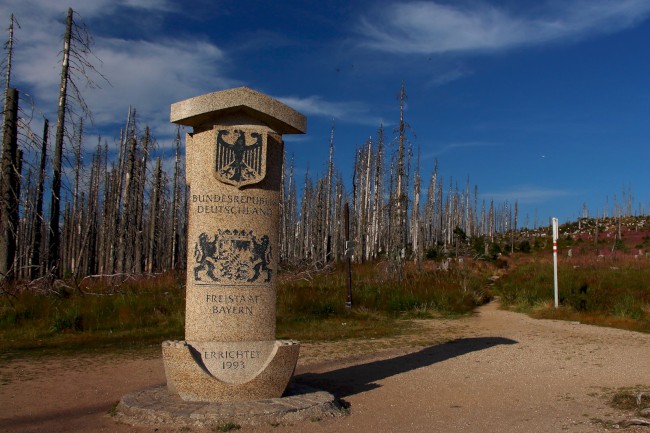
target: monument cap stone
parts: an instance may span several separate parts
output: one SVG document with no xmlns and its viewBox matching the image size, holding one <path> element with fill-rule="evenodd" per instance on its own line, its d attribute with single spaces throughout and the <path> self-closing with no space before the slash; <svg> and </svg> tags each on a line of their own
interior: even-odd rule
<svg viewBox="0 0 650 433">
<path fill-rule="evenodd" d="M 239 87 L 202 95 L 172 104 L 171 109 L 170 122 L 197 128 L 212 125 L 215 119 L 240 112 L 249 117 L 260 119 L 279 134 L 300 134 L 306 132 L 306 120 L 305 116 L 279 101 L 266 95 L 246 87 Z"/>
</svg>

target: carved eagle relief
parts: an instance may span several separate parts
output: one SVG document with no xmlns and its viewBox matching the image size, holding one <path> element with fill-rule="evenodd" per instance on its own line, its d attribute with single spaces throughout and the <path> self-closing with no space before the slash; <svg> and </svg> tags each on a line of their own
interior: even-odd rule
<svg viewBox="0 0 650 433">
<path fill-rule="evenodd" d="M 267 134 L 239 129 L 218 129 L 216 136 L 216 151 L 215 176 L 222 182 L 239 187 L 260 182 L 264 179 L 266 172 Z"/>
</svg>

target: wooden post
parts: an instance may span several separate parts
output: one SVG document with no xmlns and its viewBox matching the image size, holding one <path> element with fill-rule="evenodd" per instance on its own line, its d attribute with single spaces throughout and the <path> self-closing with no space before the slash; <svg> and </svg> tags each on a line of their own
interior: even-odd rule
<svg viewBox="0 0 650 433">
<path fill-rule="evenodd" d="M 351 265 L 351 258 L 353 247 L 351 244 L 349 230 L 349 205 L 346 201 L 344 211 L 345 238 L 346 239 L 345 246 L 345 254 L 347 266 L 347 295 L 346 308 L 352 308 L 352 288 Z"/>
</svg>

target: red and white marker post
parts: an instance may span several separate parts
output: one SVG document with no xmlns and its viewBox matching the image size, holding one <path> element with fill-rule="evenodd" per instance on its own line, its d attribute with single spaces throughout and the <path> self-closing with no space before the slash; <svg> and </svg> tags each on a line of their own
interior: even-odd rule
<svg viewBox="0 0 650 433">
<path fill-rule="evenodd" d="M 559 292 L 558 287 L 557 264 L 557 256 L 558 248 L 557 250 L 558 234 L 558 218 L 552 218 L 553 230 L 553 253 L 554 275 L 554 302 L 555 308 L 559 308 Z"/>
</svg>

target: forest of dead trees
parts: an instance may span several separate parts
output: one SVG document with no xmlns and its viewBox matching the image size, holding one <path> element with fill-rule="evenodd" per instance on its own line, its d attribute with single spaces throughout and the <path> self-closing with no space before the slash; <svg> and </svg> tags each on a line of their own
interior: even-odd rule
<svg viewBox="0 0 650 433">
<path fill-rule="evenodd" d="M 180 131 L 175 140 L 173 174 L 163 172 L 161 156 L 152 159 L 157 144 L 148 127 L 139 126 L 135 110 L 129 106 L 125 124 L 119 133 L 119 139 L 112 145 L 100 138 L 93 152 L 84 152 L 89 147 L 84 140 L 84 120 L 93 119 L 79 88 L 96 86 L 94 78 L 107 81 L 92 65 L 92 39 L 86 28 L 76 20 L 76 14 L 70 8 L 67 13 L 61 58 L 61 75 L 56 124 L 52 132 L 48 119 L 43 118 L 41 133 L 35 131 L 40 119 L 33 118 L 34 108 L 28 99 L 21 98 L 21 91 L 11 86 L 15 28 L 19 27 L 16 18 L 11 17 L 4 58 L 5 98 L 2 127 L 2 169 L 0 178 L 2 230 L 0 234 L 0 276 L 3 280 L 72 277 L 96 275 L 153 273 L 181 267 L 185 260 L 184 235 L 186 220 L 182 209 L 187 196 L 182 175 Z"/>
<path fill-rule="evenodd" d="M 12 84 L 12 60 L 17 22 L 12 15 L 4 55 L 5 99 L 2 121 L 1 221 L 0 246 L 0 277 L 3 281 L 48 279 L 100 275 L 156 273 L 184 268 L 188 259 L 186 234 L 188 190 L 185 183 L 180 129 L 175 136 L 170 172 L 163 170 L 162 152 L 147 126 L 140 125 L 135 108 L 128 107 L 125 123 L 114 143 L 100 138 L 95 146 L 85 143 L 84 121 L 92 118 L 79 90 L 81 83 L 94 85 L 93 77 L 106 81 L 90 63 L 92 39 L 69 9 L 61 54 L 61 78 L 56 125 L 51 129 L 48 120 L 33 118 L 34 108 Z M 293 160 L 288 156 L 283 169 L 279 258 L 284 265 L 324 264 L 343 260 L 345 253 L 344 207 L 349 206 L 349 230 L 356 262 L 386 258 L 395 263 L 422 260 L 427 251 L 457 252 L 460 245 L 481 237 L 487 255 L 490 242 L 496 237 L 515 233 L 519 224 L 518 205 L 479 200 L 478 188 L 467 179 L 460 188 L 456 180 L 440 178 L 437 162 L 432 172 L 424 176 L 420 173 L 419 151 L 414 152 L 404 114 L 406 95 L 403 83 L 400 94 L 398 127 L 390 132 L 379 126 L 376 136 L 357 147 L 351 179 L 345 179 L 335 164 L 335 127 L 329 138 L 329 155 L 323 175 L 296 180 Z M 94 152 L 83 151 L 94 146 Z"/>
</svg>

